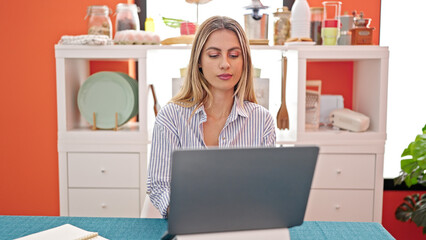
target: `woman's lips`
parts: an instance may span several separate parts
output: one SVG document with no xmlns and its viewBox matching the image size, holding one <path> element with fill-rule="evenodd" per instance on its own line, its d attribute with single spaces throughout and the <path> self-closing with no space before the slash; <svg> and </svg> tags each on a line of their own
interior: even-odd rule
<svg viewBox="0 0 426 240">
<path fill-rule="evenodd" d="M 229 80 L 232 76 L 232 74 L 221 74 L 217 76 L 220 78 L 218 79 L 225 80 Z"/>
</svg>

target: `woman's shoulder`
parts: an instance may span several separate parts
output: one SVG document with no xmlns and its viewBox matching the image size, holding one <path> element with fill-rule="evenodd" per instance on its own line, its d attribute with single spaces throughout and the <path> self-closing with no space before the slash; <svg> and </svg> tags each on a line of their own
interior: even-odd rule
<svg viewBox="0 0 426 240">
<path fill-rule="evenodd" d="M 254 113 L 259 114 L 263 114 L 267 116 L 269 116 L 271 115 L 268 109 L 267 109 L 261 105 L 253 102 L 248 101 L 244 101 L 244 108 L 245 110 L 249 115 Z"/>
<path fill-rule="evenodd" d="M 157 119 L 174 119 L 179 118 L 183 115 L 187 115 L 187 113 L 191 113 L 193 109 L 193 107 L 186 107 L 176 103 L 170 102 L 161 108 L 157 116 Z"/>
</svg>

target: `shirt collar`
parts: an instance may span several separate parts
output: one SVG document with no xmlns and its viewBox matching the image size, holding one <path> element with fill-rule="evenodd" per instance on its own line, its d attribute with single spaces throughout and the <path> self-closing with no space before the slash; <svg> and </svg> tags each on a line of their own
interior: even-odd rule
<svg viewBox="0 0 426 240">
<path fill-rule="evenodd" d="M 246 109 L 245 110 L 244 105 L 241 105 L 241 104 L 238 97 L 236 96 L 234 96 L 234 100 L 232 108 L 230 114 L 229 119 L 231 120 L 235 120 L 237 117 L 237 115 L 248 118 L 248 115 Z M 205 110 L 204 105 L 201 105 L 197 110 L 196 108 L 194 115 L 199 114 L 201 111 L 202 115 L 202 116 L 207 116 Z M 195 105 L 194 109 L 196 107 Z"/>
</svg>

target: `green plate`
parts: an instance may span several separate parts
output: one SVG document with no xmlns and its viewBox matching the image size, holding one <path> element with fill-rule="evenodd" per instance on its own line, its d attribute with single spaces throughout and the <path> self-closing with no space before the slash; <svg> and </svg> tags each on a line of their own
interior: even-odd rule
<svg viewBox="0 0 426 240">
<path fill-rule="evenodd" d="M 127 121 L 126 122 L 130 120 L 132 118 L 138 114 L 139 107 L 138 106 L 138 82 L 127 74 L 120 72 L 115 72 L 117 73 L 124 77 L 129 82 L 132 87 L 135 99 L 135 102 L 133 111 L 131 115 Z"/>
<path fill-rule="evenodd" d="M 120 126 L 126 123 L 131 118 L 135 111 L 135 106 L 137 103 L 135 96 L 135 89 L 126 77 L 116 72 L 98 72 L 88 77 L 88 78 L 79 89 L 78 96 L 78 107 L 83 117 L 93 126 L 93 112 L 96 116 L 96 127 L 102 129 L 111 129 L 115 127 L 115 113 L 118 113 L 118 119 L 117 124 Z"/>
</svg>

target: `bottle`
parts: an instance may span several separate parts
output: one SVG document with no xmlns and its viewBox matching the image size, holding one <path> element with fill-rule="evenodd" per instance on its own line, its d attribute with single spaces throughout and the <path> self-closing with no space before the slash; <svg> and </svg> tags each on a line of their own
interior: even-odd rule
<svg viewBox="0 0 426 240">
<path fill-rule="evenodd" d="M 296 0 L 293 6 L 292 5 L 291 20 L 291 38 L 310 38 L 310 9 L 307 1 L 305 0 Z"/>
<path fill-rule="evenodd" d="M 145 31 L 150 32 L 155 32 L 155 27 L 153 18 L 148 17 L 148 19 L 147 17 L 144 24 L 145 26 Z"/>
<path fill-rule="evenodd" d="M 288 7 L 281 7 L 283 8 L 278 8 L 276 12 L 273 13 L 274 17 L 274 45 L 284 45 L 287 39 L 289 38 L 290 34 L 290 19 L 291 13 L 288 9 Z"/>
<path fill-rule="evenodd" d="M 88 6 L 86 18 L 88 17 L 89 18 L 88 23 L 88 34 L 91 35 L 106 35 L 112 38 L 112 24 L 109 16 L 110 12 L 109 6 L 101 5 Z"/>
<path fill-rule="evenodd" d="M 139 20 L 138 13 L 141 10 L 134 4 L 130 4 L 119 3 L 116 7 L 116 31 L 129 30 L 140 30 L 140 24 Z"/>
<path fill-rule="evenodd" d="M 311 9 L 310 7 L 311 15 L 311 19 L 310 36 L 312 40 L 317 44 L 315 45 L 321 45 L 322 43 L 321 32 L 322 18 L 323 12 L 323 8 L 321 7 L 312 7 Z"/>
</svg>

